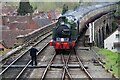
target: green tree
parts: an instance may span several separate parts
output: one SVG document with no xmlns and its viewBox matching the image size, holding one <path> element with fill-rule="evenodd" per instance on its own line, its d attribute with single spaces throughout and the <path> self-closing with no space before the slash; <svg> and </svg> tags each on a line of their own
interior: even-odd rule
<svg viewBox="0 0 120 80">
<path fill-rule="evenodd" d="M 81 4 L 82 3 L 81 0 L 79 0 L 79 3 L 77 3 L 73 10 L 75 11 Z"/>
<path fill-rule="evenodd" d="M 22 0 L 19 4 L 19 7 L 17 11 L 18 13 L 18 15 L 25 15 L 29 13 L 33 13 L 33 8 L 30 4 L 29 2 L 22 2 Z"/>
<path fill-rule="evenodd" d="M 117 9 L 115 13 L 115 17 L 120 17 L 120 0 L 117 5 Z"/>
<path fill-rule="evenodd" d="M 77 4 L 74 8 L 74 12 L 78 7 Z"/>
<path fill-rule="evenodd" d="M 68 6 L 64 4 L 63 6 L 62 15 L 66 13 L 68 10 Z"/>
<path fill-rule="evenodd" d="M 37 8 L 37 6 L 35 6 L 34 9 L 35 11 Z"/>
</svg>

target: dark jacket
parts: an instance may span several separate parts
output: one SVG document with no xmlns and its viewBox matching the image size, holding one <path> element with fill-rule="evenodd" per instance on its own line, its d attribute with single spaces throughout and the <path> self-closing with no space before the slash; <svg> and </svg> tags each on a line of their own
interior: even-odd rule
<svg viewBox="0 0 120 80">
<path fill-rule="evenodd" d="M 37 52 L 39 51 L 35 48 L 31 48 L 30 51 L 30 56 L 35 57 Z"/>
</svg>

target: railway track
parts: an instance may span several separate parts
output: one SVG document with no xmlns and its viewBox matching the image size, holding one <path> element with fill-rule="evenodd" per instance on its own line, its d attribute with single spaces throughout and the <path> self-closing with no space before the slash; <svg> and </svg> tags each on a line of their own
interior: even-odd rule
<svg viewBox="0 0 120 80">
<path fill-rule="evenodd" d="M 43 71 L 42 69 L 40 75 L 39 73 L 39 78 L 42 80 L 44 80 L 48 78 L 55 78 L 53 77 L 58 76 L 56 78 L 59 76 L 60 79 L 64 80 L 68 79 L 69 80 L 74 80 L 74 77 L 71 77 L 75 75 L 70 74 L 74 72 L 70 69 L 74 69 L 73 70 L 77 68 L 77 72 L 79 73 L 80 72 L 81 74 L 81 70 L 84 75 L 86 79 L 87 77 L 89 80 L 93 80 L 93 78 L 87 70 L 81 61 L 78 55 L 73 53 L 65 54 L 64 53 L 58 54 L 54 53 L 51 57 L 51 59 L 49 59 L 49 63 L 48 61 L 46 67 L 45 66 Z M 59 74 L 57 75 L 53 76 L 52 77 L 50 73 L 53 72 L 55 74 Z M 73 60 L 73 59 L 73 55 L 75 59 L 76 58 L 75 62 L 71 60 Z M 77 67 L 75 66 L 73 65 L 77 65 Z M 59 58 L 60 59 L 57 58 L 58 56 Z M 53 71 L 56 70 L 55 72 Z M 58 69 L 58 73 L 57 71 Z M 83 78 L 82 76 L 81 78 Z"/>
<path fill-rule="evenodd" d="M 70 55 L 70 52 L 68 56 L 66 60 L 63 54 L 61 54 L 61 55 L 63 66 L 63 71 L 61 79 L 62 77 L 62 80 L 66 79 L 65 78 L 66 73 L 69 80 L 73 80 L 72 79 L 71 75 L 68 69 L 68 64 L 71 54 Z"/>
<path fill-rule="evenodd" d="M 102 63 L 100 58 L 96 53 L 92 47 L 91 50 L 81 50 L 77 49 L 77 53 L 78 52 L 82 54 L 78 54 L 81 58 L 82 63 L 85 65 L 87 65 L 88 69 L 87 67 L 87 70 L 91 75 L 93 78 L 91 79 L 96 79 L 97 80 L 99 78 L 108 78 L 113 80 L 117 80 L 118 79 L 114 77 L 113 74 L 109 73 L 111 72 L 106 71 L 104 67 L 103 68 L 103 63 Z"/>
<path fill-rule="evenodd" d="M 45 33 L 44 33 L 38 36 L 34 39 L 29 41 L 25 44 L 22 45 L 22 49 L 19 50 L 13 54 L 9 56 L 9 57 L 2 60 L 2 65 L 6 64 L 10 64 L 12 61 L 23 53 L 26 51 L 24 50 L 28 50 L 31 45 L 31 44 L 36 43 L 36 42 L 41 40 L 45 37 L 47 37 L 48 33 L 49 32 Z M 51 32 L 50 33 L 51 35 Z"/>
<path fill-rule="evenodd" d="M 76 55 L 76 57 L 79 62 L 79 64 L 80 64 L 82 69 L 86 74 L 89 78 L 90 80 L 94 80 L 94 79 L 87 69 L 85 68 L 84 64 L 83 64 L 81 59 L 79 58 L 78 53 L 76 53 L 75 49 L 74 51 Z"/>
<path fill-rule="evenodd" d="M 49 74 L 48 74 L 52 69 L 51 69 L 52 64 L 58 64 L 59 63 L 59 64 L 62 64 L 61 68 L 63 68 L 63 70 L 59 74 L 61 74 L 61 78 L 63 80 L 65 79 L 65 75 L 67 72 L 68 78 L 72 80 L 71 76 L 68 70 L 68 61 L 70 56 L 70 53 L 69 55 L 66 62 L 66 59 L 64 58 L 64 55 L 61 53 L 61 54 L 56 54 L 55 52 L 54 55 L 51 58 L 46 67 L 42 73 L 41 77 L 39 78 L 42 80 L 46 79 L 46 75 L 48 79 Z M 60 58 L 61 57 L 61 59 L 59 59 L 60 61 L 57 60 L 58 58 L 56 58 L 58 56 Z M 60 69 L 57 67 L 58 69 Z M 57 61 L 55 62 L 55 61 Z M 58 66 L 58 65 L 57 66 Z"/>
<path fill-rule="evenodd" d="M 64 54 L 57 54 L 53 53 L 53 54 L 47 63 L 47 65 L 42 68 L 40 67 L 41 69 L 35 69 L 37 70 L 32 73 L 35 75 L 33 75 L 30 77 L 28 78 L 33 78 L 33 76 L 42 80 L 51 79 L 55 78 L 65 80 L 73 80 L 79 78 L 77 79 L 82 78 L 84 78 L 88 80 L 95 80 L 98 78 L 96 77 L 101 78 L 99 77 L 98 76 L 101 76 L 97 73 L 97 76 L 94 74 L 92 74 L 96 72 L 94 71 L 95 70 L 91 71 L 91 67 L 94 69 L 95 66 L 96 68 L 96 65 L 94 65 L 94 67 L 93 66 L 93 65 L 91 66 L 87 65 L 89 66 L 88 67 L 84 66 L 86 65 L 86 62 L 87 62 L 89 64 L 95 64 L 94 63 L 89 60 L 88 62 L 86 60 L 85 62 L 83 59 L 84 55 L 81 59 L 80 54 L 77 53 L 73 54 L 75 53 L 66 54 L 62 53 Z M 101 79 L 102 78 L 106 78 L 106 76 L 110 78 L 114 78 L 110 76 L 112 75 L 102 75 Z M 101 72 L 99 71 L 99 74 L 108 74 L 110 73 L 102 73 L 103 71 L 101 68 Z M 36 71 L 39 72 L 38 70 L 40 70 L 40 73 L 36 74 L 33 73 L 35 73 Z M 99 66 L 100 67 L 101 67 L 101 64 L 100 66 L 98 64 L 97 68 L 98 66 L 97 70 L 99 70 Z M 92 57 L 94 56 L 95 58 L 94 54 Z"/>
<path fill-rule="evenodd" d="M 86 51 L 86 50 L 81 50 L 78 52 L 79 49 L 76 49 L 77 50 L 75 54 L 75 51 L 73 50 L 69 55 L 68 53 L 55 54 L 55 52 L 53 48 L 50 48 L 50 47 L 46 47 L 48 44 L 46 44 L 46 45 L 44 44 L 45 46 L 43 47 L 43 44 L 37 44 L 36 42 L 35 44 L 37 44 L 36 48 L 39 48 L 41 46 L 41 49 L 40 48 L 38 53 L 38 59 L 39 59 L 39 62 L 40 64 L 38 66 L 34 66 L 33 67 L 29 65 L 30 64 L 31 60 L 28 60 L 26 61 L 24 60 L 26 62 L 24 65 L 23 63 L 21 64 L 22 61 L 18 62 L 17 64 L 13 64 L 8 67 L 9 69 L 5 70 L 5 72 L 2 73 L 2 75 L 4 75 L 3 78 L 4 79 L 4 76 L 5 78 L 10 78 L 11 76 L 12 75 L 12 77 L 16 80 L 18 79 L 21 79 L 22 80 L 23 78 L 27 78 L 30 79 L 30 78 L 36 78 L 37 79 L 38 78 L 38 79 L 45 80 L 45 79 L 50 79 L 50 78 L 58 78 L 58 79 L 62 79 L 62 80 L 73 80 L 78 78 L 79 79 L 79 78 L 84 78 L 88 80 L 94 80 L 96 78 L 95 76 L 97 76 L 93 74 L 94 70 L 92 71 L 90 70 L 91 69 L 91 67 L 94 67 L 89 65 L 88 65 L 88 68 L 86 68 L 85 64 L 86 65 L 86 61 L 88 64 L 91 64 L 91 63 L 94 64 L 93 62 L 91 62 L 91 60 L 88 59 L 87 61 L 85 56 L 86 56 L 85 54 L 86 54 L 86 52 L 90 52 L 90 54 L 87 53 L 87 58 L 89 56 L 92 59 L 93 57 L 96 58 L 96 56 L 92 53 L 91 52 L 93 52 L 92 49 L 91 52 L 90 51 Z M 48 42 L 48 39 L 45 39 L 45 41 L 43 40 L 44 42 L 41 43 L 47 43 Z M 12 74 L 10 75 L 9 73 L 11 72 L 11 73 L 14 73 L 15 72 L 15 74 Z M 28 77 L 25 75 L 28 74 Z M 40 55 L 39 53 L 41 53 Z M 92 55 L 91 57 L 90 55 Z M 9 69 L 11 69 L 10 71 Z M 8 72 L 7 70 L 9 70 Z M 37 73 L 36 75 L 35 73 Z M 18 65 L 18 66 L 15 66 Z M 17 74 L 15 75 L 15 74 Z M 49 38 L 49 37 L 48 37 Z M 83 55 L 84 54 L 84 55 Z M 84 56 L 85 55 L 85 56 Z M 85 57 L 85 58 L 84 58 Z M 5 65 L 4 65 L 5 66 Z M 95 66 L 94 66 L 95 67 Z M 6 68 L 5 68 L 6 69 Z M 29 73 L 29 74 L 28 74 Z M 34 77 L 33 77 L 34 76 Z M 12 79 L 12 78 L 11 79 Z"/>
<path fill-rule="evenodd" d="M 33 43 L 35 44 L 31 44 L 34 46 L 29 46 L 28 49 L 27 49 L 16 58 L 12 61 L 10 61 L 10 62 L 3 65 L 3 66 L 7 66 L 4 68 L 3 69 L 0 73 L 0 77 L 1 75 L 3 79 L 6 78 L 12 79 L 15 78 L 15 80 L 17 80 L 29 65 L 30 65 L 31 61 L 29 55 L 29 50 L 33 47 L 35 47 L 40 51 L 36 54 L 38 55 L 48 46 L 50 38 L 51 38 L 51 33 L 52 32 L 48 33 L 43 36 L 39 37 L 39 41 L 35 42 Z M 20 68 L 11 68 L 12 65 L 26 65 L 24 67 Z M 9 74 L 12 73 L 11 75 Z M 41 44 L 41 48 L 40 46 Z"/>
<path fill-rule="evenodd" d="M 43 63 L 48 64 L 46 65 L 42 67 L 41 68 L 38 64 L 38 68 L 35 69 L 38 71 L 38 73 L 40 68 L 41 72 L 37 74 L 36 75 L 40 74 L 39 75 L 39 79 L 43 80 L 52 77 L 50 78 L 54 78 L 56 76 L 54 75 L 51 76 L 50 72 L 51 74 L 51 72 L 55 74 L 60 74 L 57 77 L 59 76 L 60 79 L 65 80 L 74 80 L 76 78 L 85 78 L 89 80 L 94 80 L 95 77 L 94 76 L 89 69 L 90 65 L 88 68 L 86 68 L 85 63 L 83 59 L 83 58 L 80 57 L 80 54 L 77 53 L 73 54 L 75 53 L 66 54 L 62 53 L 64 54 L 56 54 L 55 55 L 55 51 L 52 50 L 54 53 L 50 54 L 52 53 L 49 54 L 49 52 L 47 53 L 50 55 L 51 55 L 49 59 L 45 58 L 41 60 L 40 59 L 40 63 L 42 63 L 42 61 L 44 61 Z M 26 68 L 30 67 L 34 70 L 34 68 L 33 68 L 30 66 L 29 65 L 30 62 L 28 62 L 28 64 L 23 67 L 22 68 L 21 72 L 19 74 L 15 79 L 16 80 L 20 78 L 24 79 L 21 77 L 19 77 L 23 74 L 24 74 L 26 73 L 22 73 L 26 70 Z M 42 52 L 42 54 L 44 54 L 43 58 L 46 55 L 43 53 L 47 51 L 49 50 L 49 46 L 48 49 L 48 50 L 45 49 L 44 52 Z M 34 73 L 34 71 L 31 71 L 32 72 Z M 57 73 L 55 72 L 60 71 Z M 76 74 L 73 73 L 78 73 Z M 75 76 L 76 75 L 78 76 Z"/>
</svg>

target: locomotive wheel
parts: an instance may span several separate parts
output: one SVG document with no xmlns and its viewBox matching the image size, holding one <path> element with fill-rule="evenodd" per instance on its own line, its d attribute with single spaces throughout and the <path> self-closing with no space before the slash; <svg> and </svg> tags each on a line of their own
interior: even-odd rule
<svg viewBox="0 0 120 80">
<path fill-rule="evenodd" d="M 61 51 L 59 49 L 55 49 L 56 54 L 59 54 Z"/>
<path fill-rule="evenodd" d="M 70 52 L 70 50 L 62 50 L 62 53 L 65 54 L 69 54 Z"/>
<path fill-rule="evenodd" d="M 59 53 L 68 54 L 70 53 L 70 50 L 65 50 L 55 49 L 56 54 L 61 54 Z"/>
</svg>

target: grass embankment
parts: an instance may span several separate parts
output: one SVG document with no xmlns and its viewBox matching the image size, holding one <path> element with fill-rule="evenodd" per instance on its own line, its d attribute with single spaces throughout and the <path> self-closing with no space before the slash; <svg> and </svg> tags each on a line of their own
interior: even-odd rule
<svg viewBox="0 0 120 80">
<path fill-rule="evenodd" d="M 105 63 L 106 61 L 105 67 L 110 70 L 112 70 L 112 73 L 119 77 L 120 77 L 120 53 L 114 52 L 108 51 L 110 50 L 103 49 L 99 49 L 98 53 L 103 55 L 104 57 Z"/>
</svg>

